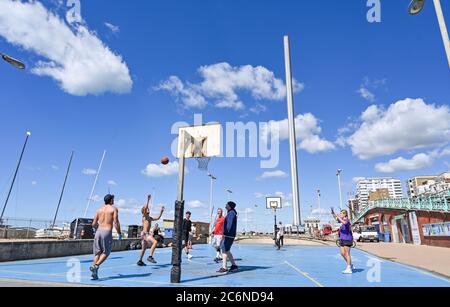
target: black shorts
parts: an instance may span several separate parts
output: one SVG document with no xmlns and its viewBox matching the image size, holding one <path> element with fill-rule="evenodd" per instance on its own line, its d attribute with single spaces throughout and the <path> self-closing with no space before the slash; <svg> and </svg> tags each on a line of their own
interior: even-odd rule
<svg viewBox="0 0 450 307">
<path fill-rule="evenodd" d="M 189 233 L 183 233 L 182 236 L 182 238 L 184 245 L 187 245 L 189 240 Z"/>
<path fill-rule="evenodd" d="M 353 247 L 353 241 L 345 240 L 339 240 L 339 243 L 341 247 Z"/>
</svg>

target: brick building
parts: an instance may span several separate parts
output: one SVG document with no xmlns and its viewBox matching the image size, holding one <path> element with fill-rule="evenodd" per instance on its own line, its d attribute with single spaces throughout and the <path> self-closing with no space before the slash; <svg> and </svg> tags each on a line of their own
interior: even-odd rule
<svg viewBox="0 0 450 307">
<path fill-rule="evenodd" d="M 398 243 L 408 243 L 435 246 L 446 247 L 450 248 L 450 190 L 448 192 L 426 197 L 395 199 L 387 199 L 375 201 L 371 204 L 353 220 L 356 223 L 375 226 L 379 233 L 385 234 L 389 238 L 391 242 Z"/>
</svg>

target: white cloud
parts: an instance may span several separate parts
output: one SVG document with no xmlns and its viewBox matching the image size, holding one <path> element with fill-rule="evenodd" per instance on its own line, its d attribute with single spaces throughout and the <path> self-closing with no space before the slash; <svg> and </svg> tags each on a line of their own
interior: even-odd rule
<svg viewBox="0 0 450 307">
<path fill-rule="evenodd" d="M 110 180 L 106 183 L 109 185 L 113 186 L 117 186 L 118 185 L 114 180 Z"/>
<path fill-rule="evenodd" d="M 33 181 L 31 182 L 32 186 L 37 186 L 38 184 L 38 182 L 37 181 Z"/>
<path fill-rule="evenodd" d="M 174 215 L 175 213 L 175 211 L 173 210 L 171 210 L 166 213 L 166 214 L 170 215 Z"/>
<path fill-rule="evenodd" d="M 302 149 L 312 154 L 320 152 L 326 152 L 335 149 L 335 145 L 329 141 L 322 139 L 317 135 L 314 135 L 310 137 L 301 141 L 299 145 L 300 149 Z"/>
<path fill-rule="evenodd" d="M 240 212 L 243 216 L 244 215 L 247 213 L 247 215 L 249 214 L 253 214 L 255 213 L 255 209 L 251 208 L 243 208 L 245 209 L 241 209 L 237 210 L 239 214 Z"/>
<path fill-rule="evenodd" d="M 115 201 L 115 205 L 119 210 L 119 214 L 128 214 L 135 215 L 140 214 L 141 210 L 142 209 L 140 204 L 134 199 L 124 200 L 126 199 L 120 199 Z"/>
<path fill-rule="evenodd" d="M 379 106 L 371 106 L 361 115 L 361 123 L 357 129 L 352 135 L 348 137 L 346 142 L 351 146 L 353 153 L 361 159 L 365 160 L 380 156 L 393 154 L 402 150 L 408 151 L 423 148 L 441 146 L 447 144 L 450 140 L 450 110 L 447 105 L 437 106 L 433 104 L 428 104 L 422 99 L 412 99 L 408 98 L 394 103 L 386 110 Z"/>
<path fill-rule="evenodd" d="M 141 173 L 146 176 L 149 177 L 153 177 L 155 178 L 159 177 L 172 176 L 178 174 L 179 165 L 177 161 L 173 162 L 171 162 L 167 165 L 155 164 L 149 164 Z"/>
<path fill-rule="evenodd" d="M 27 2 L 8 0 L 1 0 L 0 5 L 0 35 L 10 43 L 35 53 L 44 59 L 38 61 L 31 70 L 34 74 L 41 76 L 48 76 L 56 80 L 64 91 L 70 94 L 78 96 L 84 96 L 89 94 L 98 95 L 108 92 L 117 93 L 127 93 L 131 91 L 132 83 L 128 68 L 122 57 L 112 52 L 97 36 L 94 32 L 88 29 L 84 22 L 77 24 L 72 28 L 54 13 L 48 10 L 38 1 Z"/>
<path fill-rule="evenodd" d="M 420 153 L 416 155 L 410 159 L 406 159 L 402 157 L 397 158 L 389 161 L 385 163 L 378 163 L 375 168 L 378 172 L 387 173 L 391 173 L 399 171 L 405 171 L 416 170 L 428 167 L 433 164 L 434 160 L 445 157 L 450 155 L 450 147 L 446 147 L 448 148 L 437 149 L 427 153 Z"/>
<path fill-rule="evenodd" d="M 86 168 L 82 170 L 82 174 L 90 176 L 93 176 L 97 174 L 97 170 L 88 168 Z"/>
<path fill-rule="evenodd" d="M 264 105 L 260 103 L 257 103 L 256 105 L 251 108 L 250 107 L 250 112 L 254 113 L 258 115 L 267 111 L 267 107 Z"/>
<path fill-rule="evenodd" d="M 280 197 L 284 198 L 284 193 L 282 192 L 278 192 L 280 191 L 276 192 L 275 191 L 274 195 Z"/>
<path fill-rule="evenodd" d="M 361 97 L 371 102 L 373 102 L 377 99 L 375 99 L 375 95 L 368 89 L 364 86 L 359 87 L 361 88 L 356 91 L 359 93 Z"/>
<path fill-rule="evenodd" d="M 355 184 L 360 183 L 358 182 L 364 180 L 367 178 L 363 177 L 354 177 L 352 180 L 353 183 Z"/>
<path fill-rule="evenodd" d="M 312 154 L 316 153 L 329 151 L 335 149 L 335 145 L 331 142 L 319 137 L 323 129 L 319 125 L 318 119 L 311 113 L 299 114 L 295 119 L 297 141 L 299 142 L 298 147 Z M 289 139 L 289 130 L 288 119 L 277 121 L 270 121 L 265 129 L 264 127 L 261 132 L 261 141 L 266 142 L 270 139 L 270 135 L 275 135 L 279 134 L 280 141 L 287 140 Z"/>
<path fill-rule="evenodd" d="M 108 22 L 106 22 L 104 23 L 107 28 L 113 33 L 116 34 L 120 32 L 120 28 L 119 27 L 112 24 Z"/>
<path fill-rule="evenodd" d="M 204 208 L 207 206 L 204 203 L 198 200 L 194 200 L 192 201 L 188 201 L 187 204 L 189 208 L 194 209 L 200 208 Z"/>
<path fill-rule="evenodd" d="M 94 195 L 91 200 L 92 202 L 97 203 L 102 201 L 102 198 L 98 195 Z"/>
<path fill-rule="evenodd" d="M 450 156 L 450 147 L 446 147 L 448 148 L 445 148 L 440 151 L 439 150 L 434 153 L 436 154 L 438 158 L 442 158 L 445 157 Z"/>
<path fill-rule="evenodd" d="M 386 85 L 386 79 L 380 79 L 370 80 L 370 78 L 366 77 L 363 79 L 363 83 L 359 86 L 361 87 L 356 92 L 364 99 L 372 103 L 376 101 L 376 97 L 374 93 L 370 90 L 375 89 L 376 89 L 382 86 Z"/>
<path fill-rule="evenodd" d="M 52 170 L 57 171 L 59 170 L 59 167 L 55 165 L 51 165 Z"/>
<path fill-rule="evenodd" d="M 279 170 L 275 170 L 277 171 L 269 171 L 265 172 L 259 177 L 260 179 L 277 178 L 283 178 L 288 176 L 286 172 Z"/>
<path fill-rule="evenodd" d="M 227 63 L 218 63 L 212 65 L 202 66 L 197 70 L 203 80 L 199 83 L 195 83 L 183 82 L 178 76 L 171 76 L 168 80 L 163 82 L 158 86 L 153 89 L 158 90 L 165 90 L 171 92 L 186 109 L 193 108 L 204 108 L 208 105 L 207 101 L 211 101 L 218 108 L 227 108 L 237 110 L 245 109 L 245 105 L 238 93 L 244 91 L 248 92 L 255 100 L 273 100 L 278 101 L 283 100 L 286 96 L 286 88 L 284 82 L 280 79 L 276 78 L 274 73 L 266 68 L 261 66 L 256 67 L 249 65 L 234 67 Z M 294 80 L 294 90 L 298 92 L 304 89 L 304 85 Z M 252 112 L 259 112 L 264 111 L 261 104 L 259 106 L 252 108 Z"/>
<path fill-rule="evenodd" d="M 380 163 L 375 166 L 377 171 L 383 173 L 392 173 L 400 171 L 407 171 L 416 170 L 431 166 L 433 163 L 433 159 L 429 154 L 421 153 L 416 155 L 411 159 L 406 159 L 402 157 L 397 158 L 390 161 L 386 163 Z"/>
<path fill-rule="evenodd" d="M 318 208 L 314 209 L 310 212 L 313 214 L 321 215 L 325 215 L 330 214 L 330 210 L 328 210 L 321 208 L 320 209 Z"/>
<path fill-rule="evenodd" d="M 255 198 L 263 198 L 264 196 L 264 194 L 259 192 L 255 192 L 254 195 Z"/>
<path fill-rule="evenodd" d="M 157 87 L 154 89 L 159 90 L 164 90 L 168 91 L 178 99 L 176 100 L 180 100 L 186 109 L 194 108 L 198 108 L 200 109 L 206 107 L 207 103 L 206 99 L 201 94 L 197 92 L 197 90 L 189 85 L 185 86 L 179 78 L 175 76 L 171 76 L 169 79 L 163 82 Z"/>
</svg>

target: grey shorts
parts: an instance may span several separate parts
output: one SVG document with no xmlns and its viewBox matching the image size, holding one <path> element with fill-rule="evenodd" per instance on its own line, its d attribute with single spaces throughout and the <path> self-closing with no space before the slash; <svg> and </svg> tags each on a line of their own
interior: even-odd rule
<svg viewBox="0 0 450 307">
<path fill-rule="evenodd" d="M 103 254 L 107 256 L 109 256 L 110 255 L 112 251 L 113 241 L 112 231 L 98 229 L 95 235 L 93 249 L 94 255 L 99 255 Z"/>
</svg>

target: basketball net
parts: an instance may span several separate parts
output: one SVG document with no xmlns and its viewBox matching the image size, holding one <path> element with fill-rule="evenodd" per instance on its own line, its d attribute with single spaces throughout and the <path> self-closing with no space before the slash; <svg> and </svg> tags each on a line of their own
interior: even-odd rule
<svg viewBox="0 0 450 307">
<path fill-rule="evenodd" d="M 210 157 L 198 157 L 200 158 L 196 158 L 196 159 L 198 163 L 198 169 L 202 171 L 207 171 L 208 169 L 209 161 L 210 163 L 211 159 Z"/>
</svg>

